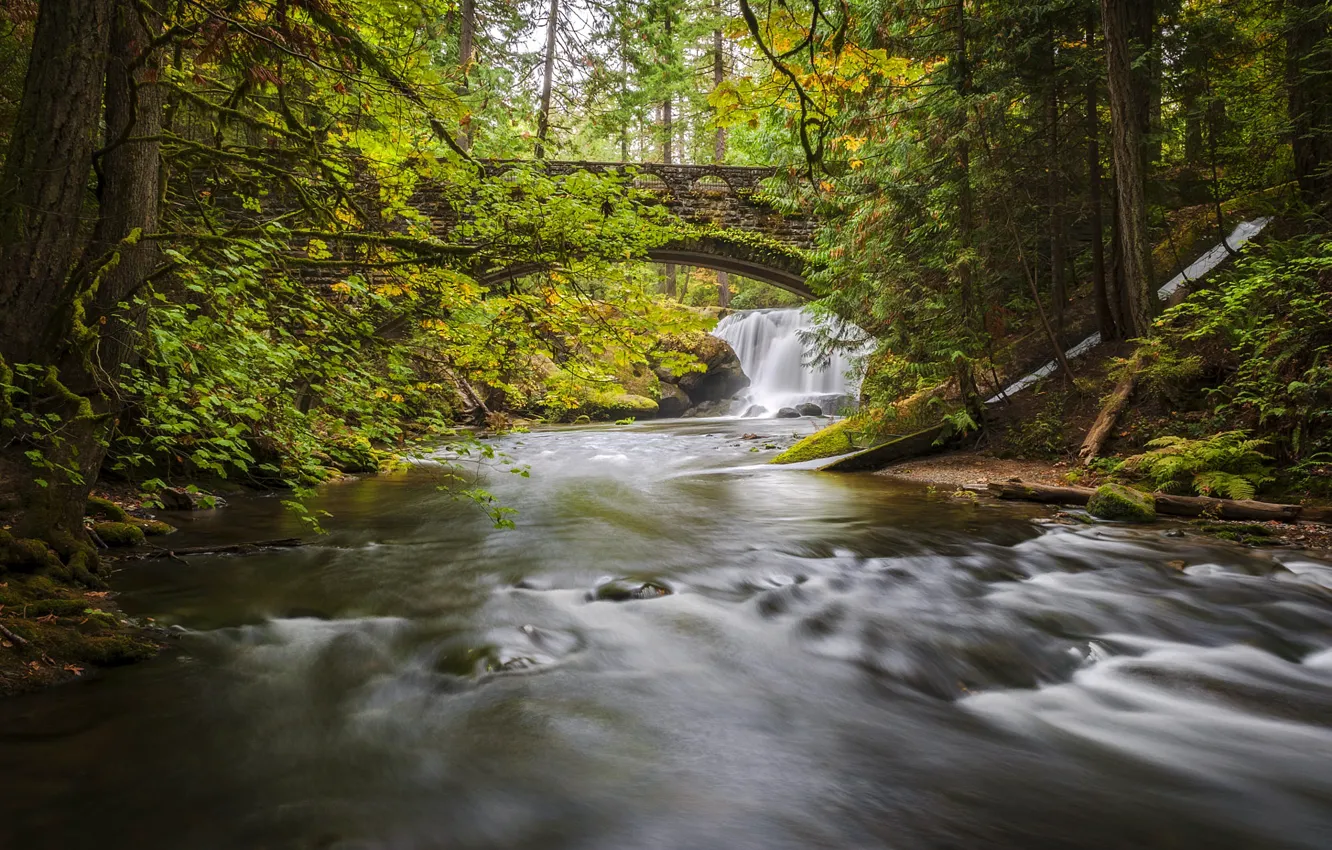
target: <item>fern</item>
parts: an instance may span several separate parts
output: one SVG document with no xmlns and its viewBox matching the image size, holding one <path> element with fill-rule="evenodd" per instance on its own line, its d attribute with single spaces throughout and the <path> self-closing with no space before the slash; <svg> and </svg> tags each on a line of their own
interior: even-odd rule
<svg viewBox="0 0 1332 850">
<path fill-rule="evenodd" d="M 1150 451 L 1127 459 L 1120 472 L 1128 477 L 1148 479 L 1158 491 L 1181 493 L 1195 492 L 1204 495 L 1235 499 L 1248 499 L 1253 497 L 1261 486 L 1274 480 L 1267 462 L 1272 459 L 1260 450 L 1266 446 L 1266 440 L 1250 438 L 1246 431 L 1227 431 L 1200 440 L 1171 436 L 1160 438 L 1148 444 Z"/>
</svg>

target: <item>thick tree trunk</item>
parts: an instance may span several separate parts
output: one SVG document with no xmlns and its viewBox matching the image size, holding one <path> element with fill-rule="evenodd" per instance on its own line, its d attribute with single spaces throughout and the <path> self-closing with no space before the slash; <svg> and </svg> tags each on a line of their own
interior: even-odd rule
<svg viewBox="0 0 1332 850">
<path fill-rule="evenodd" d="M 1332 7 L 1324 0 L 1288 0 L 1286 28 L 1287 54 L 1287 98 L 1295 170 L 1301 193 L 1312 206 L 1332 202 Z"/>
<path fill-rule="evenodd" d="M 38 355 L 47 366 L 40 412 L 57 414 L 62 422 L 58 440 L 36 440 L 46 462 L 56 467 L 29 471 L 32 484 L 22 497 L 22 514 L 16 527 L 22 535 L 47 538 L 69 562 L 73 577 L 91 580 L 81 520 L 86 497 L 99 472 L 120 408 L 114 388 L 125 366 L 135 362 L 135 345 L 144 316 L 140 309 L 119 307 L 130 299 L 159 262 L 156 245 L 139 237 L 156 230 L 161 169 L 156 138 L 161 132 L 162 106 L 155 56 L 141 56 L 155 33 L 144 31 L 139 6 L 130 0 L 116 0 L 104 29 L 111 33 L 110 52 L 99 55 L 103 68 L 93 86 L 104 76 L 105 143 L 100 155 L 99 216 L 81 262 L 56 288 L 60 296 L 52 308 L 48 334 Z M 82 170 L 91 162 L 91 150 Z"/>
<path fill-rule="evenodd" d="M 24 90 L 0 186 L 0 383 L 12 384 L 19 392 L 0 394 L 0 419 L 17 423 L 9 427 L 0 426 L 0 478 L 4 510 L 16 536 L 40 538 L 52 543 L 77 577 L 88 580 L 95 560 L 81 527 L 82 500 L 73 506 L 69 489 L 89 486 L 80 474 L 89 446 L 78 428 L 96 415 L 62 383 L 64 376 L 58 371 L 59 345 L 74 335 L 74 297 L 67 287 L 76 248 L 82 238 L 82 210 L 90 198 L 91 157 L 98 136 L 112 0 L 91 0 L 81 3 L 40 3 Z M 55 427 L 47 430 L 24 424 L 23 415 L 55 418 Z M 96 332 L 82 324 L 81 339 Z"/>
<path fill-rule="evenodd" d="M 67 329 L 52 326 L 62 313 L 60 305 L 80 234 L 81 211 L 88 198 L 91 157 L 97 138 L 112 0 L 88 0 L 84 2 L 45 2 L 40 4 L 23 95 L 0 183 L 0 355 L 8 365 L 49 362 L 51 342 L 64 336 Z"/>
<path fill-rule="evenodd" d="M 550 0 L 545 49 L 542 88 L 538 119 L 537 138 L 535 153 L 537 160 L 545 157 L 545 146 L 549 133 L 553 84 L 554 63 L 558 28 L 559 0 Z"/>
<path fill-rule="evenodd" d="M 1104 341 L 1119 339 L 1119 331 L 1111 305 L 1112 301 L 1105 261 L 1101 158 L 1100 151 L 1100 125 L 1098 109 L 1099 81 L 1094 77 L 1087 82 L 1086 101 L 1086 118 L 1088 189 L 1092 236 L 1092 259 L 1093 291 L 1098 327 Z M 1095 48 L 1094 24 L 1089 20 L 1086 31 L 1086 42 L 1089 52 Z"/>
<path fill-rule="evenodd" d="M 1141 36 L 1154 20 L 1153 0 L 1101 0 L 1111 108 L 1116 197 L 1120 238 L 1120 261 L 1123 271 L 1127 307 L 1126 330 L 1139 337 L 1149 336 L 1157 304 L 1152 292 L 1153 276 L 1146 198 L 1146 154 L 1144 142 L 1149 119 L 1150 81 L 1140 69 L 1149 47 L 1141 42 Z"/>
</svg>

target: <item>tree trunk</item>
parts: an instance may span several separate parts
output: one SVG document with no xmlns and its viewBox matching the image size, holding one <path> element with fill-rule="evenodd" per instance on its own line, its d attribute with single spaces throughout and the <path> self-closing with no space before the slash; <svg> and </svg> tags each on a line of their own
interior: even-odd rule
<svg viewBox="0 0 1332 850">
<path fill-rule="evenodd" d="M 957 273 L 961 305 L 961 319 L 965 325 L 972 325 L 978 309 L 973 286 L 974 209 L 970 167 L 969 124 L 969 98 L 972 83 L 966 25 L 965 0 L 957 0 L 952 6 L 952 22 L 955 33 L 954 76 L 953 83 L 963 103 L 957 140 L 958 217 L 958 238 L 960 251 L 963 255 L 959 261 Z M 978 392 L 971 360 L 959 357 L 956 362 L 956 376 L 965 407 L 978 424 L 982 421 L 985 412 Z"/>
<path fill-rule="evenodd" d="M 559 7 L 559 0 L 550 0 L 545 49 L 543 77 L 535 154 L 538 160 L 545 157 L 545 144 L 549 134 L 555 53 L 556 48 Z"/>
<path fill-rule="evenodd" d="M 53 342 L 65 336 L 67 328 L 51 326 L 64 312 L 59 307 L 80 234 L 81 210 L 88 196 L 91 157 L 97 138 L 112 0 L 91 0 L 83 3 L 41 2 L 23 93 L 0 183 L 0 358 L 9 365 L 48 362 Z"/>
<path fill-rule="evenodd" d="M 1120 254 L 1127 303 L 1126 330 L 1139 338 L 1150 335 L 1157 302 L 1151 290 L 1154 281 L 1146 199 L 1146 162 L 1145 137 L 1149 119 L 1150 81 L 1134 66 L 1143 64 L 1148 47 L 1140 41 L 1141 35 L 1154 20 L 1152 0 L 1101 0 L 1109 83 Z"/>
<path fill-rule="evenodd" d="M 81 213 L 87 200 L 92 153 L 97 140 L 112 9 L 111 0 L 78 3 L 40 3 L 24 90 L 0 186 L 0 383 L 13 385 L 18 393 L 0 393 L 0 419 L 16 422 L 0 428 L 0 475 L 15 536 L 45 539 L 67 561 L 74 577 L 89 580 L 96 561 L 81 524 L 83 497 L 91 483 L 82 473 L 92 447 L 85 438 L 96 414 L 62 382 L 66 376 L 59 371 L 60 345 L 75 336 L 86 345 L 96 336 L 97 324 L 75 324 L 75 293 L 68 288 L 76 246 L 87 235 L 80 232 Z M 26 429 L 22 414 L 57 417 L 54 432 Z"/>
<path fill-rule="evenodd" d="M 1309 204 L 1315 206 L 1332 201 L 1332 9 L 1325 0 L 1288 0 L 1288 17 L 1286 23 L 1287 63 L 1287 104 L 1296 174 L 1301 193 Z"/>
<path fill-rule="evenodd" d="M 722 30 L 718 28 L 713 30 L 713 75 L 714 89 L 719 88 L 725 80 L 724 43 Z M 729 307 L 731 297 L 728 273 L 719 270 L 716 274 L 719 304 L 723 308 Z M 714 146 L 714 162 L 719 165 L 724 162 L 726 151 L 726 129 L 718 124 L 715 131 Z M 721 12 L 719 1 L 714 5 L 719 17 Z"/>
<path fill-rule="evenodd" d="M 476 11 L 475 0 L 461 0 L 461 19 L 459 43 L 459 63 L 464 91 L 468 91 L 469 85 L 468 78 L 474 58 L 474 46 L 476 22 Z M 460 148 L 465 151 L 471 150 L 472 138 L 470 123 L 462 125 L 459 133 L 458 142 Z"/>
<path fill-rule="evenodd" d="M 1060 164 L 1059 102 L 1058 72 L 1055 51 L 1055 33 L 1051 24 L 1048 36 L 1046 53 L 1048 74 L 1046 105 L 1046 118 L 1049 147 L 1047 162 L 1047 194 L 1049 223 L 1052 318 L 1058 345 L 1062 348 L 1065 326 L 1065 310 L 1067 299 L 1065 272 L 1067 262 L 1065 228 L 1063 179 Z"/>
<path fill-rule="evenodd" d="M 1102 175 L 1099 144 L 1100 128 L 1098 109 L 1099 81 L 1093 76 L 1087 83 L 1086 100 L 1087 107 L 1086 122 L 1089 199 L 1092 235 L 1093 293 L 1098 325 L 1103 341 L 1119 339 L 1119 332 L 1112 309 L 1105 262 L 1102 187 Z M 1094 19 L 1089 19 L 1086 31 L 1086 42 L 1089 52 L 1095 48 Z"/>
<path fill-rule="evenodd" d="M 714 90 L 722 85 L 725 79 L 724 50 L 723 31 L 718 28 L 713 31 L 713 74 Z M 714 161 L 719 164 L 724 161 L 726 148 L 726 130 L 719 123 L 715 130 L 714 149 Z M 720 14 L 720 5 L 718 2 L 717 7 L 718 14 Z"/>
</svg>

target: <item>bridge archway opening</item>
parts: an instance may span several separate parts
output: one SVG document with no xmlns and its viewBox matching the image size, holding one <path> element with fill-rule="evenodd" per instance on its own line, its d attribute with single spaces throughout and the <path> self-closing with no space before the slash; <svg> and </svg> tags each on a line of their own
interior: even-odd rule
<svg viewBox="0 0 1332 850">
<path fill-rule="evenodd" d="M 690 187 L 690 191 L 696 193 L 721 196 L 731 193 L 733 189 L 723 177 L 715 175 L 705 175 L 694 180 Z"/>
<path fill-rule="evenodd" d="M 782 289 L 809 301 L 815 297 L 805 282 L 804 273 L 747 258 L 728 256 L 696 249 L 686 246 L 664 246 L 647 251 L 647 257 L 628 262 L 641 262 L 644 258 L 648 262 L 706 269 L 746 278 Z M 477 276 L 477 281 L 485 285 L 491 285 L 542 272 L 544 267 L 534 264 L 520 264 L 500 269 L 493 269 Z"/>
</svg>

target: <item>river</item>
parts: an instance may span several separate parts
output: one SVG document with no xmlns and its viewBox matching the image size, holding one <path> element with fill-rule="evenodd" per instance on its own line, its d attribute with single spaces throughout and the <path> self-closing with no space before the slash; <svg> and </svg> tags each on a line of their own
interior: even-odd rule
<svg viewBox="0 0 1332 850">
<path fill-rule="evenodd" d="M 489 473 L 490 489 L 518 511 L 516 531 L 494 531 L 479 509 L 440 492 L 431 467 L 324 487 L 318 501 L 330 533 L 303 549 L 130 565 L 113 579 L 125 610 L 183 630 L 178 647 L 147 663 L 0 704 L 0 847 L 18 850 L 312 850 L 838 848 L 1310 848 L 1332 847 L 1332 569 L 1297 553 L 1247 550 L 1170 530 L 1052 524 L 1044 508 L 954 499 L 874 476 L 840 476 L 761 465 L 773 452 L 742 435 L 809 432 L 811 421 L 698 420 L 541 431 L 497 440 L 532 476 Z M 178 543 L 263 539 L 301 533 L 276 498 L 254 498 L 193 517 Z M 629 601 L 596 600 L 594 591 L 616 577 L 649 589 Z"/>
</svg>

